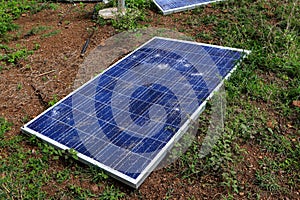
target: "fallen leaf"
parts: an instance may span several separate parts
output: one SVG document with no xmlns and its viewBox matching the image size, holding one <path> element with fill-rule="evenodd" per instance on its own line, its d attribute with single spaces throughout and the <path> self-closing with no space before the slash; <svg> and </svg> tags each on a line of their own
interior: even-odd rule
<svg viewBox="0 0 300 200">
<path fill-rule="evenodd" d="M 95 193 L 99 192 L 99 188 L 97 184 L 95 184 L 91 186 L 91 191 Z"/>
<path fill-rule="evenodd" d="M 294 100 L 293 103 L 294 106 L 300 107 L 300 101 Z"/>
<path fill-rule="evenodd" d="M 268 121 L 267 123 L 267 127 L 273 129 L 274 127 L 274 125 L 272 121 Z"/>
</svg>

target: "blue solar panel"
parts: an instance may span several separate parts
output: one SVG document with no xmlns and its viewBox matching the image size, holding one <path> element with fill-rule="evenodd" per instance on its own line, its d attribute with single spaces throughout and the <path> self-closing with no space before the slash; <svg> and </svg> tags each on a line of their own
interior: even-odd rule
<svg viewBox="0 0 300 200">
<path fill-rule="evenodd" d="M 198 115 L 205 102 L 222 82 L 234 69 L 238 60 L 242 58 L 245 52 L 241 50 L 177 40 L 155 37 L 123 59 L 69 95 L 24 126 L 21 130 L 35 135 L 60 148 L 65 149 L 72 148 L 78 152 L 78 156 L 84 161 L 98 166 L 120 180 L 133 187 L 138 187 L 161 160 L 165 153 L 182 134 L 182 130 L 188 125 L 190 119 Z"/>
<path fill-rule="evenodd" d="M 196 7 L 201 5 L 215 2 L 219 1 L 223 1 L 221 0 L 153 0 L 154 2 L 164 14 L 168 14 L 181 11 L 192 9 Z"/>
</svg>

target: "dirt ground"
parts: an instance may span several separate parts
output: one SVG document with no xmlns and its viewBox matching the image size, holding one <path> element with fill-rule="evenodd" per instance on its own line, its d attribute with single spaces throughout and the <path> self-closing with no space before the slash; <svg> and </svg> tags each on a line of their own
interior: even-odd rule
<svg viewBox="0 0 300 200">
<path fill-rule="evenodd" d="M 45 10 L 36 14 L 25 14 L 15 22 L 21 27 L 15 34 L 19 33 L 19 37 L 8 44 L 13 48 L 17 44 L 30 50 L 35 48 L 36 43 L 41 47 L 26 59 L 19 62 L 17 66 L 13 66 L 8 70 L 2 70 L 0 78 L 0 114 L 13 123 L 12 130 L 8 133 L 12 135 L 21 134 L 20 129 L 24 122 L 32 119 L 46 109 L 49 101 L 53 100 L 55 94 L 59 100 L 70 93 L 73 89 L 73 83 L 80 65 L 85 60 L 80 55 L 82 47 L 90 33 L 87 29 L 93 27 L 94 23 L 91 19 L 91 14 L 94 4 L 88 4 L 84 11 L 74 9 L 70 11 L 71 4 L 59 4 L 58 10 Z M 127 199 L 161 199 L 165 197 L 168 192 L 172 192 L 172 199 L 187 199 L 186 195 L 195 197 L 198 199 L 220 199 L 226 191 L 222 188 L 215 185 L 221 177 L 204 176 L 195 183 L 180 179 L 176 173 L 162 169 L 152 173 L 141 186 L 138 190 L 134 190 L 112 179 L 107 180 L 119 187 L 125 193 Z M 176 18 L 185 17 L 182 13 L 179 13 L 164 17 L 157 13 L 149 10 L 150 25 L 154 27 L 160 27 L 180 30 L 185 29 L 188 34 L 193 35 L 200 31 L 210 31 L 210 27 L 193 27 L 178 23 L 172 23 Z M 106 39 L 118 33 L 112 26 L 108 25 L 99 26 L 92 38 L 86 54 L 99 45 L 105 42 Z M 253 178 L 254 169 L 248 169 L 248 165 L 255 167 L 256 163 L 255 158 L 250 156 L 241 167 L 242 170 L 249 170 L 241 180 L 246 181 Z M 94 185 L 88 181 L 78 182 L 74 177 L 73 182 L 80 185 L 84 188 L 89 188 L 95 192 L 100 192 L 104 189 Z M 51 27 L 40 34 L 32 35 L 26 35 L 32 28 L 39 26 Z M 50 163 L 52 169 L 60 169 L 64 167 L 64 163 L 59 161 Z M 45 188 L 49 194 L 55 194 L 57 189 L 55 186 L 50 183 Z M 56 30 L 58 34 L 48 37 L 42 37 L 41 34 L 49 33 Z M 205 7 L 204 12 L 215 12 L 210 7 Z M 236 197 L 240 199 L 246 199 L 246 194 L 240 194 Z M 256 149 L 251 149 L 251 145 L 244 144 L 252 153 Z M 216 41 L 199 41 L 206 42 L 216 43 Z M 59 24 L 63 15 L 63 23 Z M 276 195 L 272 197 L 276 200 Z M 30 145 L 26 148 L 32 148 Z"/>
</svg>

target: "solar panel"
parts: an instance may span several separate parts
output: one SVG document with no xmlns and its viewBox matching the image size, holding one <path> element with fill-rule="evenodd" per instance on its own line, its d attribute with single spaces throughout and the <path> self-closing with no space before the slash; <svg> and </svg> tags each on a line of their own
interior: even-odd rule
<svg viewBox="0 0 300 200">
<path fill-rule="evenodd" d="M 61 149 L 67 149 L 71 148 L 77 151 L 79 159 L 87 163 L 95 165 L 105 170 L 112 176 L 136 189 L 154 169 L 178 139 L 184 134 L 191 120 L 196 120 L 203 109 L 206 102 L 235 68 L 237 62 L 249 52 L 243 50 L 165 38 L 155 37 L 73 92 L 21 128 L 23 131 L 36 136 Z"/>
<path fill-rule="evenodd" d="M 159 8 L 163 13 L 164 15 L 182 11 L 196 8 L 198 6 L 215 2 L 221 1 L 223 0 L 153 0 L 154 2 Z"/>
</svg>

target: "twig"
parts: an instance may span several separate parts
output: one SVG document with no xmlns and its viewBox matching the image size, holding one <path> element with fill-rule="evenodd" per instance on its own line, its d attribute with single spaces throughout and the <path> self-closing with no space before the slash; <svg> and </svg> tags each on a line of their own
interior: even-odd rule
<svg viewBox="0 0 300 200">
<path fill-rule="evenodd" d="M 36 77 L 44 76 L 45 75 L 55 72 L 57 70 L 52 70 L 38 75 Z"/>
<path fill-rule="evenodd" d="M 41 104 L 46 108 L 48 107 L 48 104 L 44 99 L 41 94 L 41 91 L 37 89 L 31 84 L 31 86 L 33 89 Z"/>
<path fill-rule="evenodd" d="M 6 187 L 3 183 L 2 186 L 9 194 L 10 192 L 10 190 L 6 188 Z"/>
</svg>

